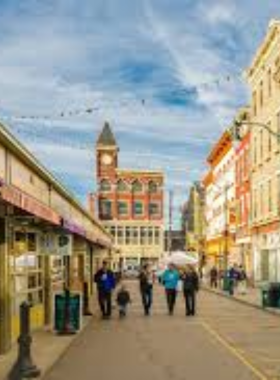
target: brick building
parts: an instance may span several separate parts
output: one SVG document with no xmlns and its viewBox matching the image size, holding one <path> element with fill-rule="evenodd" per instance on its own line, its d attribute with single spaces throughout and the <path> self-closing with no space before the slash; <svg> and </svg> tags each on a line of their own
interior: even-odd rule
<svg viewBox="0 0 280 380">
<path fill-rule="evenodd" d="M 162 172 L 157 171 L 139 170 L 129 169 L 125 170 L 118 167 L 118 162 L 119 148 L 110 127 L 106 122 L 97 142 L 96 147 L 97 177 L 98 192 L 97 193 L 98 213 L 100 219 L 114 238 L 115 247 L 119 253 L 119 261 L 125 267 L 136 267 L 144 260 L 148 260 L 151 262 L 157 262 L 164 252 L 164 202 L 163 191 L 164 177 Z"/>
</svg>

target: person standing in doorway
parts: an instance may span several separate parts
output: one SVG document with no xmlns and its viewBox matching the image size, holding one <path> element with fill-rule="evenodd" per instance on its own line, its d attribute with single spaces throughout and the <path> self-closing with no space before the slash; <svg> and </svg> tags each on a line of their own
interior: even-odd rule
<svg viewBox="0 0 280 380">
<path fill-rule="evenodd" d="M 167 270 L 163 273 L 162 279 L 162 283 L 165 288 L 167 303 L 169 315 L 173 315 L 174 311 L 175 303 L 176 305 L 177 291 L 178 283 L 180 279 L 180 276 L 178 271 L 173 263 L 170 263 Z"/>
<path fill-rule="evenodd" d="M 94 277 L 94 280 L 97 286 L 98 300 L 103 319 L 110 319 L 112 311 L 112 292 L 115 287 L 116 281 L 115 283 L 115 278 L 113 272 L 109 268 L 107 261 L 103 261 L 102 266 L 96 273 Z"/>
<path fill-rule="evenodd" d="M 139 276 L 140 290 L 145 315 L 148 316 L 150 315 L 150 310 L 152 305 L 153 285 L 153 279 L 154 277 L 152 272 L 150 269 L 149 264 L 145 264 L 142 268 L 142 269 Z"/>
<path fill-rule="evenodd" d="M 199 280 L 198 275 L 195 270 L 192 266 L 188 266 L 186 271 L 183 275 L 182 280 L 183 278 L 183 287 L 186 306 L 186 316 L 194 316 L 196 312 L 196 294 L 199 289 Z"/>
<path fill-rule="evenodd" d="M 218 271 L 216 267 L 214 266 L 213 266 L 210 271 L 210 287 L 213 288 L 217 288 L 218 286 Z"/>
</svg>

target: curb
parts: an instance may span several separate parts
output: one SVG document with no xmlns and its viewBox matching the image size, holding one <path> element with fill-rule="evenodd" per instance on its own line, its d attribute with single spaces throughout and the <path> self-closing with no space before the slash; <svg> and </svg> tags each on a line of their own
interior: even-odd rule
<svg viewBox="0 0 280 380">
<path fill-rule="evenodd" d="M 280 312 L 270 308 L 264 308 L 260 305 L 249 302 L 245 300 L 240 299 L 233 296 L 228 295 L 225 293 L 213 290 L 207 287 L 202 287 L 203 290 L 209 293 L 215 294 L 216 295 L 236 302 L 250 307 L 267 313 L 271 315 L 273 315 L 277 317 L 280 317 Z"/>
</svg>

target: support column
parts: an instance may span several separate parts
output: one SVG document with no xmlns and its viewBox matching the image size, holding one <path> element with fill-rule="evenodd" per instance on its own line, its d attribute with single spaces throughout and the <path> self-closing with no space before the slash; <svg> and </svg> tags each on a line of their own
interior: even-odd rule
<svg viewBox="0 0 280 380">
<path fill-rule="evenodd" d="M 0 354 L 6 353 L 11 347 L 12 334 L 11 333 L 11 321 L 12 317 L 11 312 L 11 292 L 10 275 L 9 252 L 9 247 L 11 239 L 12 238 L 9 233 L 9 217 L 6 212 L 8 207 L 5 207 L 5 209 L 1 210 L 0 219 Z"/>
</svg>

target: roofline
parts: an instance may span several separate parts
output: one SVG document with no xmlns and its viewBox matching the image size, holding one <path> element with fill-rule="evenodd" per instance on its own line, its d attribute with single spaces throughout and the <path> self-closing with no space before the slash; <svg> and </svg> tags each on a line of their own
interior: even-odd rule
<svg viewBox="0 0 280 380">
<path fill-rule="evenodd" d="M 280 29 L 280 20 L 276 19 L 271 19 L 268 28 L 267 32 L 261 44 L 257 50 L 255 54 L 249 67 L 244 71 L 244 75 L 246 79 L 252 78 L 254 74 L 258 71 L 259 65 L 261 61 L 262 56 L 266 53 L 267 49 L 269 49 L 271 43 L 277 34 L 277 31 L 279 35 Z"/>
<path fill-rule="evenodd" d="M 44 166 L 8 129 L 0 120 L 0 141 L 8 148 L 27 165 L 38 173 L 41 177 L 52 185 L 54 189 L 64 196 L 68 201 L 80 211 L 95 224 L 105 233 L 109 236 L 107 232 L 103 226 L 94 218 L 91 215 L 67 188 Z"/>
<path fill-rule="evenodd" d="M 116 172 L 120 174 L 139 174 L 156 175 L 160 176 L 164 176 L 164 171 L 160 171 L 146 170 L 123 169 L 116 169 Z"/>
</svg>

